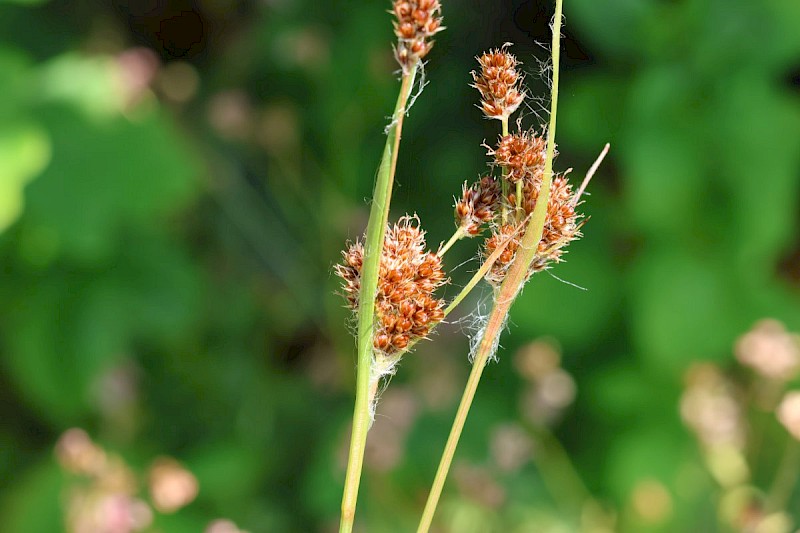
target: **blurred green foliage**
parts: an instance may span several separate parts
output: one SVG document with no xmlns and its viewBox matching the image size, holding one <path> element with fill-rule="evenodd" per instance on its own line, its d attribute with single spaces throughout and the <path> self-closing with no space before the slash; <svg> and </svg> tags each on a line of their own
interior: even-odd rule
<svg viewBox="0 0 800 533">
<path fill-rule="evenodd" d="M 182 0 L 93 2 L 0 1 L 0 507 L 0 531 L 20 532 L 59 531 L 70 477 L 60 471 L 51 451 L 61 432 L 79 426 L 141 473 L 156 456 L 173 455 L 199 478 L 199 499 L 174 515 L 158 517 L 154 526 L 165 532 L 199 531 L 214 518 L 227 517 L 249 531 L 330 531 L 337 522 L 353 386 L 354 345 L 332 268 L 345 242 L 361 234 L 386 120 L 397 92 L 388 2 Z M 619 531 L 716 531 L 715 483 L 678 411 L 686 370 L 699 360 L 731 368 L 733 343 L 759 319 L 771 316 L 800 331 L 800 5 L 796 0 L 607 0 L 567 0 L 558 167 L 581 177 L 606 141 L 613 150 L 589 189 L 585 234 L 553 274 L 538 274 L 515 305 L 498 363 L 486 370 L 437 519 L 443 531 L 574 531 L 587 512 L 570 503 L 588 489 Z M 481 119 L 469 76 L 475 54 L 508 41 L 525 65 L 532 92 L 545 95 L 536 64 L 547 58 L 549 3 L 443 2 L 445 24 L 426 66 L 427 85 L 410 111 L 401 150 L 393 213 L 418 212 L 432 244 L 450 237 L 453 195 L 486 168 L 485 147 L 497 136 L 496 124 Z M 385 394 L 372 432 L 357 521 L 364 532 L 409 531 L 415 526 L 467 372 L 465 325 L 456 323 L 407 358 Z M 562 449 L 526 423 L 524 397 L 530 386 L 512 363 L 516 350 L 543 336 L 558 344 L 577 388 L 577 399 L 552 425 L 583 482 L 571 483 Z M 506 425 L 533 440 L 533 459 L 504 470 L 491 437 Z M 786 439 L 772 417 L 763 416 L 751 432 L 780 443 L 762 450 L 755 484 L 766 490 Z M 464 282 L 475 267 L 473 242 L 461 242 L 448 259 L 454 286 Z M 641 516 L 635 501 L 644 483 L 670 504 L 660 516 Z M 538 103 L 532 102 L 524 124 L 538 127 Z M 800 524 L 800 494 L 793 494 L 788 509 Z M 486 293 L 464 307 L 486 306 Z"/>
</svg>

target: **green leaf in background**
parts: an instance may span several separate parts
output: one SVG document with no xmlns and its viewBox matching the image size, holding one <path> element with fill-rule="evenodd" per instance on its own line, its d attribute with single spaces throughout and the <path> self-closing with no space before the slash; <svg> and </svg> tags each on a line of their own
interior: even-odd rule
<svg viewBox="0 0 800 533">
<path fill-rule="evenodd" d="M 742 278 L 755 278 L 762 280 L 770 276 L 782 251 L 791 244 L 800 216 L 800 182 L 797 175 L 800 153 L 797 147 L 797 140 L 800 136 L 800 99 L 791 97 L 775 83 L 767 83 L 752 69 L 744 69 L 730 77 L 724 87 L 719 86 L 711 110 L 716 126 L 714 130 L 718 138 L 717 151 L 726 155 L 718 160 L 719 170 L 715 178 L 725 187 L 730 216 L 726 240 L 735 251 Z M 763 150 L 749 149 L 757 140 L 770 148 Z M 729 150 L 740 146 L 742 150 Z"/>
<path fill-rule="evenodd" d="M 67 54 L 57 57 L 41 66 L 37 73 L 37 82 L 39 86 L 39 96 L 42 100 L 66 103 L 82 111 L 88 116 L 99 119 L 116 115 L 124 105 L 125 89 L 122 83 L 121 74 L 113 58 L 104 56 L 88 57 L 76 54 Z"/>
<path fill-rule="evenodd" d="M 514 310 L 526 319 L 515 324 L 510 337 L 521 343 L 545 335 L 554 337 L 569 350 L 584 348 L 602 335 L 609 322 L 615 319 L 614 311 L 620 303 L 619 292 L 622 282 L 615 270 L 613 256 L 609 254 L 599 254 L 598 250 L 603 247 L 602 229 L 595 241 L 578 242 L 570 246 L 562 264 L 558 264 L 552 273 L 545 271 L 536 275 L 515 303 Z M 590 220 L 584 228 L 584 232 L 591 233 L 595 220 Z M 512 321 L 516 320 L 512 314 Z"/>
<path fill-rule="evenodd" d="M 577 0 L 566 5 L 566 14 L 581 33 L 581 38 L 586 40 L 605 55 L 616 59 L 638 57 L 647 46 L 646 40 L 649 36 L 645 31 L 647 18 L 654 16 L 659 3 L 654 0 L 613 0 L 606 2 L 596 2 L 592 0 Z"/>
<path fill-rule="evenodd" d="M 18 218 L 24 209 L 23 191 L 26 185 L 40 173 L 46 166 L 50 158 L 51 147 L 47 134 L 43 129 L 31 124 L 2 124 L 0 128 L 0 234 Z"/>
<path fill-rule="evenodd" d="M 110 257 L 119 251 L 119 237 L 124 228 L 137 223 L 156 224 L 172 211 L 186 205 L 196 187 L 197 170 L 188 150 L 158 115 L 150 115 L 135 123 L 123 118 L 98 121 L 90 120 L 73 109 L 59 106 L 41 111 L 41 120 L 49 129 L 54 147 L 51 165 L 27 191 L 28 212 L 22 224 L 51 235 L 60 253 L 74 260 L 87 261 Z"/>
<path fill-rule="evenodd" d="M 64 475 L 59 469 L 54 460 L 48 453 L 41 460 L 26 470 L 25 474 L 15 478 L 15 482 L 12 488 L 0 497 L 0 530 L 11 532 L 27 532 L 34 533 L 63 530 L 63 517 L 60 505 L 65 484 L 63 482 Z"/>
<path fill-rule="evenodd" d="M 708 258 L 689 254 L 684 250 L 672 252 L 661 250 L 644 254 L 629 277 L 629 287 L 632 297 L 632 337 L 643 360 L 655 370 L 671 373 L 677 378 L 692 360 L 720 359 L 730 357 L 732 344 L 736 337 L 747 325 L 747 310 L 738 305 L 738 295 L 729 291 L 730 281 L 721 265 L 714 266 Z"/>
</svg>

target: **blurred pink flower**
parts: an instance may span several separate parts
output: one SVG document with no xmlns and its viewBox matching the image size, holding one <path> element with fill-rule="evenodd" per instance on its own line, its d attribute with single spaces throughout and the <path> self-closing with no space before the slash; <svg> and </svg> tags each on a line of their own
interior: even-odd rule
<svg viewBox="0 0 800 533">
<path fill-rule="evenodd" d="M 787 332 L 783 324 L 773 319 L 765 319 L 756 323 L 754 327 L 737 341 L 735 348 L 736 359 L 742 364 L 751 368 L 763 377 L 780 381 L 789 381 L 795 376 L 800 368 L 800 336 Z"/>
</svg>

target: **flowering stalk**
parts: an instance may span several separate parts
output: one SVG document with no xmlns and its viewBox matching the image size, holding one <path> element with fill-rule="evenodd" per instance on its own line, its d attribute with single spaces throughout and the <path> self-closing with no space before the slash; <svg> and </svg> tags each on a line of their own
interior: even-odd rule
<svg viewBox="0 0 800 533">
<path fill-rule="evenodd" d="M 388 216 L 404 116 L 416 73 L 416 67 L 402 75 L 400 91 L 392 118 L 376 180 L 365 240 L 357 314 L 357 366 L 356 389 L 351 437 L 343 496 L 340 532 L 352 531 L 367 435 L 371 421 L 370 412 L 370 379 L 373 353 L 375 298 L 377 292 L 378 274 Z"/>
<path fill-rule="evenodd" d="M 401 87 L 377 176 L 365 241 L 361 282 L 358 301 L 357 322 L 358 344 L 356 390 L 351 438 L 342 504 L 340 532 L 352 531 L 367 435 L 371 421 L 370 412 L 371 397 L 370 384 L 374 336 L 374 316 L 379 264 L 382 251 L 396 166 L 397 157 L 406 105 L 410 94 L 416 72 L 416 68 L 402 76 Z"/>
<path fill-rule="evenodd" d="M 470 407 L 484 367 L 492 355 L 503 326 L 513 302 L 529 275 L 529 270 L 536 255 L 543 234 L 553 172 L 553 159 L 555 151 L 556 118 L 557 114 L 560 52 L 560 36 L 562 17 L 562 0 L 556 0 L 552 32 L 552 60 L 553 74 L 551 94 L 550 124 L 547 134 L 547 143 L 544 173 L 537 201 L 523 237 L 518 251 L 499 289 L 496 300 L 475 356 L 472 369 L 460 403 L 418 527 L 418 533 L 426 533 L 429 529 Z"/>
<path fill-rule="evenodd" d="M 401 87 L 390 125 L 376 180 L 363 249 L 357 269 L 341 268 L 339 273 L 357 278 L 357 287 L 354 301 L 357 315 L 357 364 L 356 395 L 347 468 L 341 508 L 340 532 L 347 533 L 352 532 L 367 435 L 371 422 L 372 404 L 377 386 L 374 380 L 376 299 L 390 204 L 403 121 L 419 63 L 432 47 L 431 37 L 442 29 L 439 0 L 394 0 L 393 11 L 396 18 L 394 29 L 398 42 L 395 48 L 395 56 L 402 70 Z"/>
</svg>

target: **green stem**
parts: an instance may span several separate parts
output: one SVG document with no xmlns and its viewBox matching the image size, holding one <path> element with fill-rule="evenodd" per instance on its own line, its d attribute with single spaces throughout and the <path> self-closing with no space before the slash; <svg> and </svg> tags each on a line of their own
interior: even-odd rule
<svg viewBox="0 0 800 533">
<path fill-rule="evenodd" d="M 513 238 L 508 238 L 490 254 L 468 282 L 451 302 L 444 311 L 444 317 L 447 317 L 463 300 L 485 276 L 505 249 L 511 242 Z"/>
<path fill-rule="evenodd" d="M 776 512 L 784 509 L 795 488 L 800 472 L 800 443 L 790 436 L 774 480 L 768 494 L 766 506 L 768 512 Z"/>
<path fill-rule="evenodd" d="M 534 455 L 533 460 L 543 480 L 555 502 L 562 508 L 565 514 L 579 515 L 584 505 L 593 499 L 591 494 L 572 463 L 567 452 L 563 447 L 558 439 L 546 426 L 525 422 L 524 426 L 528 431 L 542 446 L 542 450 Z"/>
<path fill-rule="evenodd" d="M 454 233 L 444 246 L 438 251 L 437 256 L 441 257 L 451 248 L 453 244 L 462 238 L 465 234 L 463 227 L 459 227 Z"/>
<path fill-rule="evenodd" d="M 499 291 L 494 308 L 491 312 L 474 360 L 472 369 L 454 420 L 418 529 L 418 533 L 426 533 L 429 529 L 462 431 L 484 367 L 494 352 L 495 346 L 512 304 L 528 276 L 528 270 L 536 254 L 542 236 L 553 171 L 553 161 L 555 141 L 558 97 L 561 24 L 562 20 L 562 0 L 555 0 L 555 12 L 553 24 L 552 47 L 553 78 L 552 82 L 550 120 L 548 132 L 545 170 L 539 195 L 532 215 L 515 258 Z"/>
<path fill-rule="evenodd" d="M 352 531 L 367 435 L 371 421 L 370 412 L 370 373 L 372 362 L 374 332 L 373 328 L 375 300 L 377 289 L 379 265 L 387 222 L 402 127 L 408 101 L 417 70 L 415 66 L 411 72 L 402 76 L 400 91 L 388 133 L 384 150 L 377 175 L 365 240 L 357 318 L 358 351 L 357 362 L 356 394 L 348 462 L 341 509 L 340 533 L 348 533 Z"/>
</svg>

